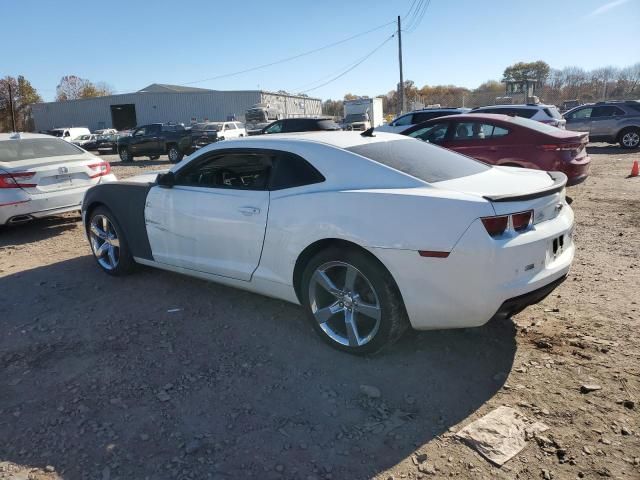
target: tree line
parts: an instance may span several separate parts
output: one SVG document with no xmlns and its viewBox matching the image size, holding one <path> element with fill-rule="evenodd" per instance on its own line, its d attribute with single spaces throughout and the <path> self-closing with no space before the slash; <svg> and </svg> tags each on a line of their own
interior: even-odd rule
<svg viewBox="0 0 640 480">
<path fill-rule="evenodd" d="M 13 131 L 11 111 L 12 102 L 15 122 L 15 131 L 32 131 L 34 128 L 29 106 L 43 101 L 42 97 L 24 76 L 20 75 L 16 77 L 8 76 L 0 79 L 0 131 Z M 63 101 L 112 95 L 114 91 L 109 85 L 103 82 L 94 83 L 89 80 L 73 75 L 68 75 L 62 77 L 56 88 L 56 101 Z"/>
<path fill-rule="evenodd" d="M 425 85 L 418 88 L 414 81 L 408 79 L 403 83 L 407 109 L 417 108 L 422 105 L 435 104 L 458 107 L 463 106 L 472 107 L 495 103 L 497 97 L 506 97 L 505 82 L 510 81 L 536 80 L 536 95 L 545 103 L 558 104 L 568 100 L 577 100 L 584 103 L 608 99 L 640 99 L 640 62 L 624 68 L 604 67 L 588 70 L 577 67 L 568 67 L 561 69 L 553 69 L 545 62 L 540 60 L 532 62 L 519 62 L 505 68 L 501 80 L 488 80 L 474 89 L 451 85 Z M 323 111 L 327 116 L 343 116 L 343 101 L 368 97 L 347 93 L 342 100 L 327 100 L 323 102 Z M 379 95 L 383 100 L 383 109 L 386 114 L 398 112 L 399 102 L 398 89 Z"/>
</svg>

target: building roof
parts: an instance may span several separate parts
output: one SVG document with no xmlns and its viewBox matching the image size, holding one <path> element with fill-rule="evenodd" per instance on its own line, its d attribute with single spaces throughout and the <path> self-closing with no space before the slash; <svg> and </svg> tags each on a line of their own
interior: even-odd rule
<svg viewBox="0 0 640 480">
<path fill-rule="evenodd" d="M 193 87 L 183 86 L 179 85 L 163 84 L 153 83 L 142 89 L 137 92 L 144 92 L 163 93 L 165 92 L 182 93 L 209 92 L 213 90 L 208 89 Z"/>
</svg>

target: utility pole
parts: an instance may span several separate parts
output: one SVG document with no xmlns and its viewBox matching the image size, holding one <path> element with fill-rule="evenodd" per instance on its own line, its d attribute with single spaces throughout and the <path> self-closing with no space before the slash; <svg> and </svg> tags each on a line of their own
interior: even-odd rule
<svg viewBox="0 0 640 480">
<path fill-rule="evenodd" d="M 397 18 L 398 48 L 399 60 L 399 72 L 400 76 L 399 93 L 398 115 L 402 113 L 405 109 L 404 89 L 403 74 L 402 50 L 401 29 L 401 18 L 399 15 Z"/>
<path fill-rule="evenodd" d="M 15 117 L 13 99 L 12 94 L 12 90 L 10 80 L 7 80 L 8 91 L 9 97 L 9 103 L 11 115 L 12 125 L 12 131 L 16 133 Z"/>
</svg>

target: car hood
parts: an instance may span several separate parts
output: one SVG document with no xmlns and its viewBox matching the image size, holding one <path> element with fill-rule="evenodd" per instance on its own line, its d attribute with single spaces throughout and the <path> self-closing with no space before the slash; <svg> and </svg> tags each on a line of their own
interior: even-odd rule
<svg viewBox="0 0 640 480">
<path fill-rule="evenodd" d="M 167 173 L 170 170 L 160 170 L 158 171 L 146 172 L 143 174 L 138 175 L 124 179 L 123 181 L 129 182 L 140 183 L 155 183 L 156 179 L 159 174 Z"/>
</svg>

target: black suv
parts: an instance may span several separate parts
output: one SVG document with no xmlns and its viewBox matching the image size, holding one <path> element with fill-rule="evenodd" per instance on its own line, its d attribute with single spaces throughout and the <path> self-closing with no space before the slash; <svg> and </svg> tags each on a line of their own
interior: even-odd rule
<svg viewBox="0 0 640 480">
<path fill-rule="evenodd" d="M 327 118 L 290 118 L 276 121 L 262 129 L 261 133 L 264 134 L 284 133 L 314 131 L 328 131 L 341 130 L 340 126 L 331 119 Z"/>
<path fill-rule="evenodd" d="M 191 153 L 192 149 L 192 143 L 191 132 L 185 129 L 183 125 L 170 123 L 166 124 L 158 123 L 137 127 L 130 136 L 119 137 L 117 143 L 118 151 L 121 161 L 126 162 L 131 161 L 137 156 L 147 156 L 153 160 L 157 159 L 161 154 L 167 154 L 170 161 L 174 163 L 180 161 L 185 154 Z"/>
<path fill-rule="evenodd" d="M 588 132 L 590 141 L 596 142 L 619 143 L 622 148 L 631 149 L 640 147 L 640 101 L 632 100 L 628 101 L 607 101 L 581 105 L 565 113 L 566 127 L 569 130 Z"/>
</svg>

